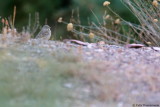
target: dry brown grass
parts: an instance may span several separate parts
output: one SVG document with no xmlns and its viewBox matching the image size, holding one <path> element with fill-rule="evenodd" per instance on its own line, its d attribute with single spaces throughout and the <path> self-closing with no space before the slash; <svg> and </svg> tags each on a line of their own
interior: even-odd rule
<svg viewBox="0 0 160 107">
<path fill-rule="evenodd" d="M 158 0 L 151 1 L 153 0 L 122 0 L 124 4 L 128 6 L 128 7 L 137 18 L 139 20 L 140 24 L 137 29 L 139 30 L 139 34 L 138 36 L 140 37 L 141 41 L 147 44 L 147 42 L 151 42 L 150 43 L 155 46 L 160 46 L 160 21 L 159 23 L 160 15 L 160 9 L 158 1 L 159 2 Z"/>
<path fill-rule="evenodd" d="M 122 0 L 123 3 L 128 6 L 128 7 L 133 13 L 136 16 L 140 23 L 140 25 L 132 23 L 129 22 L 123 19 L 108 6 L 112 3 L 105 1 L 103 5 L 104 7 L 105 5 L 106 9 L 104 12 L 104 15 L 102 15 L 102 19 L 99 19 L 96 15 L 91 9 L 91 11 L 97 20 L 97 22 L 89 21 L 89 26 L 81 25 L 81 24 L 78 18 L 77 20 L 72 16 L 69 24 L 73 24 L 71 32 L 78 38 L 81 38 L 81 40 L 86 41 L 95 42 L 100 41 L 104 41 L 108 44 L 114 44 L 118 45 L 132 43 L 138 43 L 145 44 L 151 46 L 160 46 L 160 35 L 159 37 L 160 25 L 159 21 L 160 13 L 159 15 L 160 10 L 159 5 L 157 0 L 152 1 L 150 0 Z M 62 18 L 58 21 L 61 23 L 68 24 L 68 23 L 62 20 Z M 90 36 L 91 32 L 94 37 Z M 114 15 L 110 15 L 111 12 Z"/>
</svg>

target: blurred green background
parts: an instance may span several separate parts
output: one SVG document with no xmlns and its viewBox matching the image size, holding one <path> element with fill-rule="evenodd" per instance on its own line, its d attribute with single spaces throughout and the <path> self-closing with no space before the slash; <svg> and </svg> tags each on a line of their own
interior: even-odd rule
<svg viewBox="0 0 160 107">
<path fill-rule="evenodd" d="M 103 2 L 106 0 L 4 0 L 0 0 L 0 16 L 3 18 L 8 18 L 9 16 L 12 17 L 13 13 L 13 9 L 15 5 L 17 10 L 16 12 L 16 16 L 15 25 L 18 31 L 21 31 L 23 27 L 23 26 L 27 26 L 29 18 L 29 14 L 31 14 L 31 23 L 34 23 L 35 17 L 35 13 L 38 12 L 39 14 L 40 25 L 44 25 L 46 23 L 52 27 L 52 31 L 54 29 L 54 38 L 58 39 L 61 37 L 68 38 L 66 34 L 64 37 L 64 32 L 66 31 L 65 27 L 67 27 L 63 24 L 58 24 L 57 21 L 58 18 L 61 17 L 67 22 L 69 22 L 72 15 L 72 10 L 74 9 L 75 11 L 74 17 L 77 18 L 77 10 L 79 10 L 81 24 L 83 25 L 87 25 L 88 23 L 88 18 L 92 21 L 96 21 L 95 16 L 92 14 L 91 9 L 96 15 L 96 16 L 100 18 L 101 21 L 102 15 L 103 15 L 106 8 L 107 7 L 103 7 Z M 123 18 L 126 20 L 133 22 L 137 22 L 137 20 L 135 18 L 127 8 L 122 4 L 120 0 L 110 0 L 111 4 L 110 7 L 116 12 Z"/>
</svg>

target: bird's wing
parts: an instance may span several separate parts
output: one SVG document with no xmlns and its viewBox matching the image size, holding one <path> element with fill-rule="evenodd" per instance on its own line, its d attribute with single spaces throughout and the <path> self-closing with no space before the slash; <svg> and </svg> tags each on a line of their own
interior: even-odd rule
<svg viewBox="0 0 160 107">
<path fill-rule="evenodd" d="M 40 31 L 35 38 L 41 38 L 42 36 L 42 31 Z"/>
<path fill-rule="evenodd" d="M 40 31 L 36 37 L 37 38 L 42 38 L 46 36 L 47 34 L 48 36 L 50 32 L 48 31 L 42 31 L 44 32 Z"/>
</svg>

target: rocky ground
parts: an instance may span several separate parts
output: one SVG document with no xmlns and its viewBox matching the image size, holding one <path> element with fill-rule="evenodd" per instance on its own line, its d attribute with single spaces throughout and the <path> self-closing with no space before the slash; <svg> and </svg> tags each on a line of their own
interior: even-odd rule
<svg viewBox="0 0 160 107">
<path fill-rule="evenodd" d="M 2 58 L 1 63 L 7 60 L 3 56 L 13 56 L 16 58 L 12 58 L 13 61 L 20 56 L 21 56 L 21 60 L 35 59 L 39 59 L 44 58 L 46 63 L 52 63 L 52 60 L 56 59 L 59 63 L 59 67 L 65 67 L 70 69 L 61 73 L 64 74 L 70 75 L 61 85 L 69 95 L 66 95 L 70 98 L 63 102 L 63 107 L 131 107 L 135 104 L 146 104 L 146 106 L 150 107 L 154 106 L 159 107 L 160 105 L 160 65 L 160 51 L 156 51 L 149 47 L 143 47 L 138 49 L 132 48 L 127 48 L 123 46 L 119 46 L 103 44 L 99 43 L 88 43 L 84 45 L 76 44 L 69 42 L 50 41 L 36 40 L 33 39 L 28 42 L 24 43 L 8 44 L 2 44 L 1 47 Z M 29 69 L 29 71 L 35 71 L 39 72 L 41 69 L 33 68 L 38 65 L 33 63 L 31 64 L 22 65 L 25 68 L 21 68 L 20 72 L 27 71 L 25 67 L 34 69 Z M 26 53 L 25 57 L 20 55 L 19 56 L 10 50 L 14 50 Z M 47 68 L 53 65 L 45 66 L 44 61 L 39 60 L 38 64 L 41 66 L 42 65 Z M 53 57 L 47 57 L 51 55 Z M 20 62 L 24 64 L 24 61 Z"/>
</svg>

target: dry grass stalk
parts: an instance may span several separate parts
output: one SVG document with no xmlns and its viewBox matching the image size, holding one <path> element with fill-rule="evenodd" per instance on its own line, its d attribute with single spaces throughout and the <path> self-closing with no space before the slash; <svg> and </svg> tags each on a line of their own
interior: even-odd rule
<svg viewBox="0 0 160 107">
<path fill-rule="evenodd" d="M 16 15 L 16 6 L 14 6 L 13 17 L 12 23 L 13 25 L 12 26 L 14 30 L 15 19 Z"/>
<path fill-rule="evenodd" d="M 159 36 L 160 26 L 159 18 L 160 16 L 160 9 L 158 4 L 156 3 L 159 1 L 155 0 L 153 1 L 147 0 L 121 0 L 124 4 L 128 6 L 129 8 L 138 19 L 140 23 L 140 25 L 135 24 L 128 22 L 123 19 L 117 14 L 109 7 L 110 3 L 111 2 L 105 1 L 103 4 L 107 9 L 104 14 L 103 17 L 103 23 L 100 22 L 102 22 L 101 20 L 97 18 L 96 14 L 91 10 L 91 11 L 97 20 L 98 25 L 94 22 L 89 22 L 89 26 L 84 26 L 76 22 L 72 15 L 70 22 L 72 22 L 74 26 L 74 29 L 71 31 L 76 35 L 83 35 L 83 37 L 85 37 L 89 38 L 90 32 L 94 33 L 94 42 L 99 41 L 104 41 L 109 44 L 113 44 L 118 45 L 122 44 L 135 43 L 139 43 L 149 45 L 146 43 L 150 42 L 150 45 L 155 46 L 160 46 L 160 34 Z M 116 18 L 111 17 L 109 13 L 111 13 L 116 16 Z M 59 21 L 65 24 L 69 24 L 65 22 L 63 22 L 65 21 Z"/>
<path fill-rule="evenodd" d="M 139 20 L 140 24 L 139 28 L 140 30 L 139 36 L 144 43 L 151 42 L 152 45 L 156 46 L 160 46 L 160 22 L 158 20 L 160 17 L 160 8 L 158 4 L 157 5 L 158 1 L 156 0 L 153 1 L 149 0 L 122 0 L 123 3 L 125 3 L 137 18 Z"/>
</svg>

